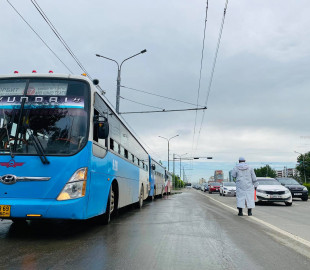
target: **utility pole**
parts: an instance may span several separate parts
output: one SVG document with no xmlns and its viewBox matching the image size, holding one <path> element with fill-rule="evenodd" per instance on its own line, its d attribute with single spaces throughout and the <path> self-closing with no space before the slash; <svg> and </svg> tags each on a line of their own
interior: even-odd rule
<svg viewBox="0 0 310 270">
<path fill-rule="evenodd" d="M 173 154 L 173 179 L 174 179 L 173 184 L 173 188 L 174 190 L 176 185 L 175 184 L 176 179 L 175 178 L 175 154 Z"/>
</svg>

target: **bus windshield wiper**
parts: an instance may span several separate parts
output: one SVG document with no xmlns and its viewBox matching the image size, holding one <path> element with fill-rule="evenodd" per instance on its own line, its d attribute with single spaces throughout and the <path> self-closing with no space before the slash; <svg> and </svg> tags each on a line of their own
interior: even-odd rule
<svg viewBox="0 0 310 270">
<path fill-rule="evenodd" d="M 34 147 L 40 158 L 43 164 L 50 164 L 50 163 L 45 154 L 44 151 L 43 147 L 40 141 L 37 136 L 32 133 L 34 132 L 30 132 L 28 128 L 29 126 L 30 125 L 23 124 L 24 128 L 26 128 L 26 131 L 34 143 Z"/>
</svg>

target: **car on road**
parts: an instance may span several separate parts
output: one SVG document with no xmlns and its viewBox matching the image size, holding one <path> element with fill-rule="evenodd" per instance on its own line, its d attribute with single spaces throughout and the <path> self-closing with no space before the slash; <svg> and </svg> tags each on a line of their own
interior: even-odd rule
<svg viewBox="0 0 310 270">
<path fill-rule="evenodd" d="M 234 182 L 223 182 L 221 183 L 220 184 L 220 188 L 219 192 L 220 196 L 227 196 L 225 195 L 232 196 L 236 196 L 236 183 Z"/>
<path fill-rule="evenodd" d="M 208 191 L 208 183 L 203 183 L 201 186 L 201 190 L 205 192 Z"/>
<path fill-rule="evenodd" d="M 212 192 L 219 192 L 220 188 L 220 182 L 209 182 L 208 185 L 209 194 L 212 194 Z"/>
<path fill-rule="evenodd" d="M 307 187 L 304 186 L 297 182 L 295 179 L 291 178 L 277 178 L 275 179 L 281 183 L 281 184 L 289 189 L 291 193 L 293 198 L 300 198 L 304 201 L 307 201 L 308 199 L 308 191 Z"/>
<path fill-rule="evenodd" d="M 284 186 L 281 185 L 276 179 L 272 178 L 257 177 L 258 187 L 257 185 L 256 194 L 256 198 L 255 203 L 262 202 L 284 202 L 286 206 L 291 206 L 292 204 L 292 195 L 289 189 Z"/>
</svg>

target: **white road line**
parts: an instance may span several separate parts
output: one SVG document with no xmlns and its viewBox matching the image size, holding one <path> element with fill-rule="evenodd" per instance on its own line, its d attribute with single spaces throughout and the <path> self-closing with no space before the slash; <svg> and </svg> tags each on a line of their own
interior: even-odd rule
<svg viewBox="0 0 310 270">
<path fill-rule="evenodd" d="M 283 230 L 277 227 L 258 218 L 251 216 L 250 219 L 251 220 L 261 224 L 279 233 L 296 241 L 310 248 L 310 242 L 298 236 Z M 232 207 L 217 200 L 206 194 L 201 194 L 203 193 L 198 192 L 200 195 L 205 196 L 214 201 L 229 209 L 235 211 L 233 212 L 238 212 L 238 210 L 237 209 Z"/>
</svg>

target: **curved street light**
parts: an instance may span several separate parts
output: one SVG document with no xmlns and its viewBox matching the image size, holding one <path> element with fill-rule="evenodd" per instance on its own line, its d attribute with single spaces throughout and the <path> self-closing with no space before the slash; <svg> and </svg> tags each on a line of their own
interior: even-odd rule
<svg viewBox="0 0 310 270">
<path fill-rule="evenodd" d="M 120 94 L 120 90 L 121 76 L 121 68 L 123 63 L 128 60 L 136 56 L 144 53 L 148 51 L 145 49 L 134 55 L 129 57 L 122 61 L 120 65 L 119 64 L 116 60 L 110 58 L 97 54 L 96 55 L 97 57 L 101 57 L 114 62 L 117 64 L 118 68 L 117 84 L 116 101 L 116 112 L 119 113 Z"/>
<path fill-rule="evenodd" d="M 174 138 L 179 136 L 180 135 L 176 135 L 174 136 L 169 138 L 169 139 L 165 137 L 159 136 L 157 136 L 163 139 L 167 140 L 168 144 L 168 172 L 169 170 L 169 144 L 170 140 Z"/>
</svg>

